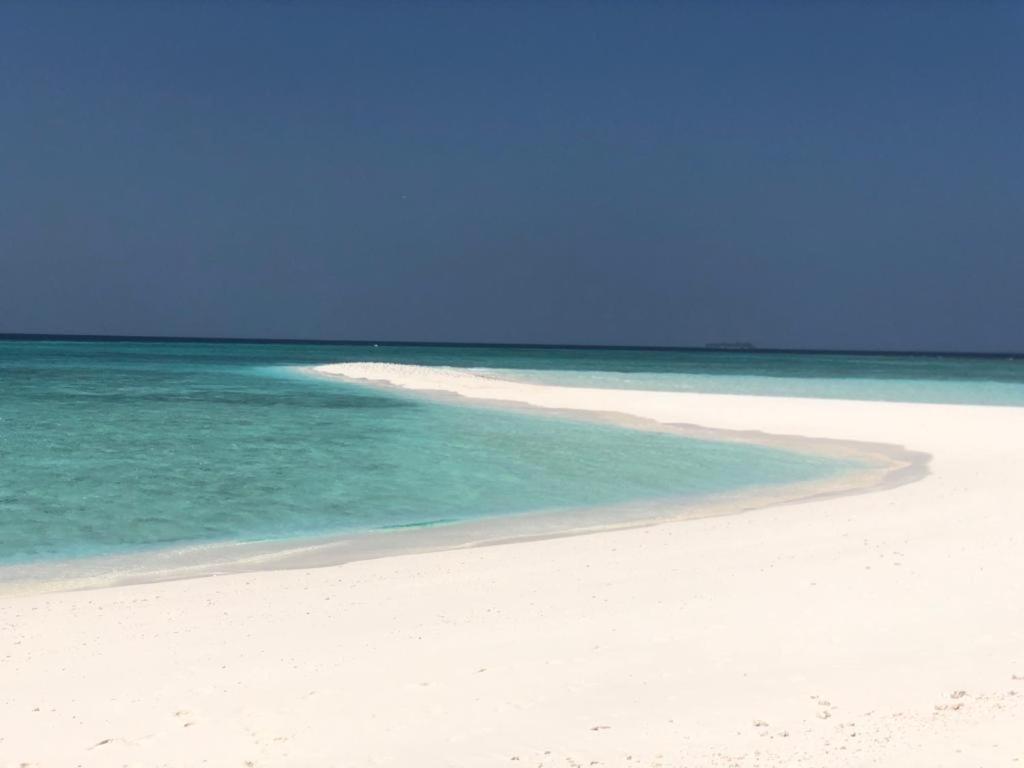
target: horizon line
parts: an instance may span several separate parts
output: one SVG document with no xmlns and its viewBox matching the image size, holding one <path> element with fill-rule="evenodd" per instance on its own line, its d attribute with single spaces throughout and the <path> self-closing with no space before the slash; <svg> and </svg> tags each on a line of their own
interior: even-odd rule
<svg viewBox="0 0 1024 768">
<path fill-rule="evenodd" d="M 733 348 L 725 347 L 721 343 L 711 342 L 704 346 L 552 343 L 463 341 L 435 341 L 285 338 L 281 337 L 243 337 L 101 334 L 27 333 L 0 332 L 0 340 L 7 341 L 138 342 L 173 343 L 272 344 L 317 345 L 447 347 L 488 347 L 530 349 L 615 350 L 698 352 L 737 354 L 775 353 L 898 356 L 945 356 L 991 358 L 1015 358 L 1024 356 L 1022 351 L 979 352 L 956 350 L 836 349 L 820 348 L 770 347 Z"/>
</svg>

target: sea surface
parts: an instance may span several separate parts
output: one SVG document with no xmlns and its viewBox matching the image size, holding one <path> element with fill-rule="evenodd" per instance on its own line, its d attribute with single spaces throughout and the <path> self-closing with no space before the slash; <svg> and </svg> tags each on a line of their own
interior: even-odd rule
<svg viewBox="0 0 1024 768">
<path fill-rule="evenodd" d="M 478 518 L 557 510 L 564 512 L 645 500 L 687 499 L 763 486 L 826 478 L 846 468 L 841 462 L 750 445 L 711 442 L 572 419 L 437 402 L 410 394 L 312 377 L 301 368 L 321 363 L 371 360 L 484 369 L 495 375 L 595 386 L 1024 405 L 1024 362 L 1012 359 L 779 354 L 730 352 L 258 343 L 0 340 L 0 564 L 181 547 L 206 542 L 271 540 L 435 525 Z"/>
</svg>

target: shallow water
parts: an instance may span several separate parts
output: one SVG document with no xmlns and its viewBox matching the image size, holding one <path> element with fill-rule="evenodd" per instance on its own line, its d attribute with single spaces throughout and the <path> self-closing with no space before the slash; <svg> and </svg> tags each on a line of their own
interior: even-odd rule
<svg viewBox="0 0 1024 768">
<path fill-rule="evenodd" d="M 631 501 L 691 497 L 826 477 L 843 471 L 841 462 L 741 444 L 709 442 L 582 421 L 433 402 L 411 395 L 309 377 L 295 367 L 349 358 L 454 364 L 536 361 L 535 353 L 443 348 L 344 347 L 255 344 L 0 341 L 0 563 L 106 554 L 215 541 L 272 539 L 425 525 L 536 510 L 588 508 Z"/>
<path fill-rule="evenodd" d="M 945 360 L 932 361 L 931 365 L 903 366 L 899 376 L 885 377 L 889 372 L 873 364 L 856 367 L 855 360 L 844 360 L 833 375 L 812 369 L 801 361 L 798 370 L 804 371 L 805 376 L 758 372 L 709 374 L 690 370 L 691 366 L 680 366 L 678 371 L 527 370 L 481 369 L 484 373 L 523 382 L 599 388 L 837 399 L 983 405 L 1024 406 L 1024 366 L 1019 366 L 1022 379 L 992 380 L 969 378 L 941 378 L 945 375 L 960 373 L 964 361 L 951 365 Z M 995 373 L 1018 372 L 1007 365 L 996 367 Z"/>
</svg>

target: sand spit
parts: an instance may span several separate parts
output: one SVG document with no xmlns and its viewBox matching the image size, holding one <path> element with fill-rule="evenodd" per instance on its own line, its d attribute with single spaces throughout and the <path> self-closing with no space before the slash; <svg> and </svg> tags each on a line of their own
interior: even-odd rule
<svg viewBox="0 0 1024 768">
<path fill-rule="evenodd" d="M 878 493 L 839 496 L 731 515 L 586 535 L 364 560 L 335 567 L 273 571 L 0 599 L 0 766 L 247 766 L 900 766 L 1009 766 L 1024 763 L 1024 440 L 1024 409 L 581 389 L 503 382 L 466 372 L 347 365 L 325 367 L 324 373 L 538 407 L 606 412 L 664 423 L 892 445 L 931 455 L 929 475 Z"/>
</svg>

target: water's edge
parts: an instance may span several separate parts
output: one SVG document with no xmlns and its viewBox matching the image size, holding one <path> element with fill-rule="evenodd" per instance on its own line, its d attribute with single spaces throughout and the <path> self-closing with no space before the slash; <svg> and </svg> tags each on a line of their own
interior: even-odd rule
<svg viewBox="0 0 1024 768">
<path fill-rule="evenodd" d="M 664 432 L 690 438 L 751 444 L 791 452 L 855 462 L 860 465 L 835 477 L 690 499 L 615 505 L 594 508 L 521 513 L 419 527 L 268 541 L 216 543 L 138 553 L 16 566 L 0 566 L 0 594 L 6 595 L 88 589 L 269 570 L 298 569 L 335 566 L 350 562 L 392 556 L 531 541 L 650 526 L 668 522 L 740 513 L 775 506 L 885 490 L 922 479 L 928 475 L 931 455 L 895 445 L 709 428 L 687 424 L 666 424 L 622 413 L 544 408 L 514 402 L 469 398 L 447 391 L 415 392 L 385 383 L 360 380 L 359 384 L 472 407 L 522 411 L 540 416 L 594 421 L 635 430 Z"/>
</svg>

